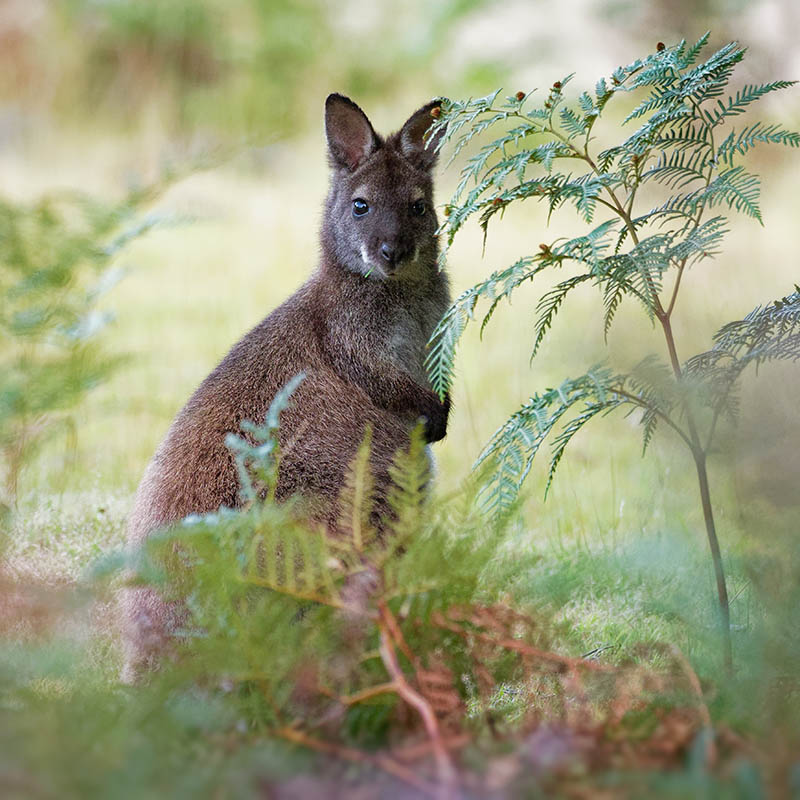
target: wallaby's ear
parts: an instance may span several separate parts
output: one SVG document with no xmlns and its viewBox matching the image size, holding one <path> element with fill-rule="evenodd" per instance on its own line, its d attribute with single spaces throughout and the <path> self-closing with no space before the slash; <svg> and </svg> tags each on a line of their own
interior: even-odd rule
<svg viewBox="0 0 800 800">
<path fill-rule="evenodd" d="M 412 114 L 400 130 L 399 137 L 400 145 L 403 155 L 419 168 L 429 170 L 434 166 L 438 156 L 437 146 L 443 133 L 443 129 L 439 130 L 434 136 L 428 137 L 426 135 L 435 118 L 431 111 L 441 106 L 441 100 L 433 100 Z"/>
<path fill-rule="evenodd" d="M 343 167 L 352 171 L 379 147 L 380 141 L 367 117 L 358 105 L 345 96 L 336 93 L 328 95 L 325 106 L 325 127 L 330 157 L 333 165 Z"/>
</svg>

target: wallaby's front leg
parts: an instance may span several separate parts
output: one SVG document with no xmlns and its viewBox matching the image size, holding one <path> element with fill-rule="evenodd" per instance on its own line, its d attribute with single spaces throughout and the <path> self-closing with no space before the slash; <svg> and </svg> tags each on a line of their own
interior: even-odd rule
<svg viewBox="0 0 800 800">
<path fill-rule="evenodd" d="M 434 405 L 432 404 L 428 412 L 423 412 L 422 416 L 425 418 L 425 438 L 427 443 L 438 442 L 446 436 L 447 430 L 447 425 L 451 404 L 449 393 L 445 397 L 444 402 L 440 402 L 437 395 L 431 392 Z"/>
<path fill-rule="evenodd" d="M 398 372 L 388 375 L 370 374 L 367 381 L 362 385 L 376 405 L 396 413 L 413 415 L 425 419 L 425 437 L 427 444 L 439 441 L 446 436 L 448 418 L 451 404 L 448 394 L 443 403 L 433 391 L 415 382 L 407 373 Z"/>
</svg>

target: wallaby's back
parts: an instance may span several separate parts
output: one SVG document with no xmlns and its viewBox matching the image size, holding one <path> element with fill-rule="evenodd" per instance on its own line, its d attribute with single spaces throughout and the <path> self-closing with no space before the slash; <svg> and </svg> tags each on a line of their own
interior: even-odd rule
<svg viewBox="0 0 800 800">
<path fill-rule="evenodd" d="M 262 421 L 276 393 L 299 371 L 306 374 L 281 417 L 279 432 L 281 455 L 277 492 L 278 500 L 300 492 L 312 517 L 335 528 L 338 518 L 338 500 L 345 474 L 369 426 L 372 430 L 371 466 L 377 488 L 376 515 L 384 513 L 390 466 L 397 451 L 407 446 L 412 428 L 424 417 L 428 442 L 444 437 L 450 402 L 441 403 L 429 388 L 424 368 L 425 344 L 449 302 L 448 280 L 438 269 L 431 175 L 436 153 L 422 139 L 431 121 L 431 103 L 413 114 L 398 134 L 382 141 L 358 106 L 338 95 L 330 95 L 326 104 L 326 126 L 333 177 L 322 228 L 320 268 L 303 287 L 239 341 L 199 387 L 178 415 L 145 472 L 129 520 L 129 543 L 139 546 L 151 532 L 192 514 L 238 505 L 238 482 L 233 460 L 223 441 L 229 432 L 239 433 L 242 420 Z M 152 589 L 132 589 L 124 597 L 127 681 L 160 649 L 171 628 L 178 624 L 181 610 L 164 604 Z"/>
</svg>

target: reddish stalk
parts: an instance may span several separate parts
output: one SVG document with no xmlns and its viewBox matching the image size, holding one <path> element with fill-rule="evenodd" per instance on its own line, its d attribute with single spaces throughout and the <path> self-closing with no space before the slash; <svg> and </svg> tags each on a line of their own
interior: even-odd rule
<svg viewBox="0 0 800 800">
<path fill-rule="evenodd" d="M 387 607 L 381 603 L 380 608 L 380 655 L 389 674 L 395 684 L 398 695 L 419 713 L 430 741 L 436 765 L 438 783 L 436 796 L 438 800 L 451 800 L 456 797 L 457 783 L 457 774 L 445 744 L 434 712 L 427 700 L 409 684 L 399 664 L 390 632 L 392 628 L 397 629 L 397 622 Z"/>
<path fill-rule="evenodd" d="M 449 621 L 437 612 L 431 619 L 432 623 L 438 627 L 452 632 L 465 638 L 470 637 L 504 649 L 512 651 L 553 664 L 563 670 L 574 671 L 580 669 L 598 672 L 612 672 L 617 671 L 615 667 L 581 659 L 571 658 L 536 648 L 518 640 L 505 638 L 500 638 L 475 630 L 467 630 L 456 623 Z"/>
</svg>

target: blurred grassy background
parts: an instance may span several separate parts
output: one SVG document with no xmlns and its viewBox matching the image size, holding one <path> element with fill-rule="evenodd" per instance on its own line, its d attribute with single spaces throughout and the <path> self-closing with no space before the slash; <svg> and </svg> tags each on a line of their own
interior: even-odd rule
<svg viewBox="0 0 800 800">
<path fill-rule="evenodd" d="M 571 0 L 562 3 L 461 0 L 357 3 L 314 0 L 4 0 L 0 6 L 0 188 L 11 198 L 28 199 L 69 186 L 112 197 L 200 159 L 208 166 L 175 183 L 156 209 L 174 221 L 135 244 L 121 259 L 130 274 L 106 299 L 117 319 L 109 334 L 112 350 L 131 359 L 79 412 L 77 442 L 57 438 L 23 475 L 17 565 L 45 576 L 76 574 L 98 551 L 121 541 L 125 514 L 142 470 L 179 407 L 234 342 L 296 288 L 315 267 L 321 204 L 328 184 L 321 116 L 324 99 L 331 90 L 349 94 L 366 110 L 378 130 L 388 133 L 431 96 L 484 95 L 498 86 L 529 91 L 575 70 L 580 88 L 652 49 L 657 40 L 696 39 L 710 27 L 713 48 L 734 37 L 752 49 L 737 79 L 741 82 L 800 77 L 800 8 L 791 0 L 654 0 Z M 547 505 L 542 503 L 542 465 L 530 481 L 515 547 L 560 555 L 546 564 L 544 584 L 594 646 L 673 635 L 676 610 L 652 604 L 669 579 L 678 604 L 703 587 L 697 602 L 708 625 L 713 591 L 689 460 L 659 437 L 651 457 L 643 461 L 634 421 L 614 417 L 576 438 Z M 442 489 L 457 487 L 493 430 L 532 392 L 578 373 L 603 356 L 601 306 L 590 288 L 568 306 L 539 357 L 529 366 L 533 310 L 520 300 L 497 316 L 481 344 L 474 329 L 464 338 L 450 434 L 436 450 Z M 788 291 L 799 274 L 793 243 L 797 215 L 796 153 L 763 148 L 753 160 L 762 176 L 765 229 L 750 220 L 736 220 L 722 257 L 690 273 L 675 325 L 682 357 L 705 348 L 718 325 Z M 742 423 L 728 451 L 712 464 L 721 538 L 733 560 L 744 531 L 780 525 L 798 499 L 796 369 L 763 387 L 747 386 Z M 479 231 L 471 229 L 458 240 L 448 261 L 454 293 L 563 233 L 576 234 L 580 227 L 567 210 L 550 223 L 532 206 L 513 210 L 493 233 L 482 258 Z M 655 333 L 624 305 L 610 339 L 612 359 L 622 364 L 662 345 Z M 763 102 L 757 112 L 796 129 L 800 124 L 796 91 Z M 619 584 L 618 552 L 627 552 L 649 577 L 647 609 L 636 577 Z M 733 568 L 734 621 L 746 625 L 749 577 Z M 437 198 L 444 203 L 456 180 L 454 168 L 441 174 Z M 542 286 L 527 292 L 533 305 Z"/>
</svg>

